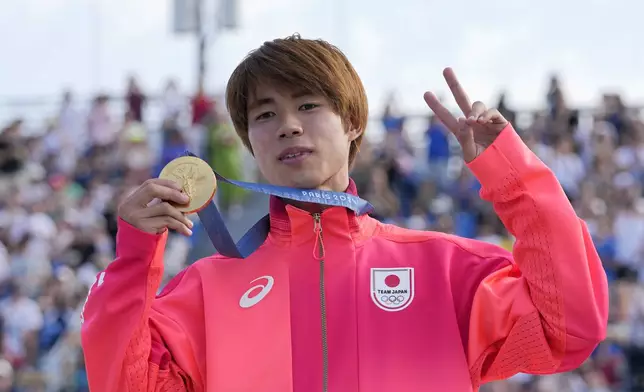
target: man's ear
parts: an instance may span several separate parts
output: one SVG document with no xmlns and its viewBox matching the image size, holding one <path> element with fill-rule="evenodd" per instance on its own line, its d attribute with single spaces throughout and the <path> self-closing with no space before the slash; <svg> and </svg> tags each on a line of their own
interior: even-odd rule
<svg viewBox="0 0 644 392">
<path fill-rule="evenodd" d="M 349 142 L 352 142 L 356 140 L 362 133 L 362 131 L 355 129 L 349 128 L 349 130 L 347 132 Z"/>
</svg>

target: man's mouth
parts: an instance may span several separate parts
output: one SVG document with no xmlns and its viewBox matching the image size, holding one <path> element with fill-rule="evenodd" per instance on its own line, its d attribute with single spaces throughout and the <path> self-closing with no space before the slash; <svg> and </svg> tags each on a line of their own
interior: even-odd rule
<svg viewBox="0 0 644 392">
<path fill-rule="evenodd" d="M 278 160 L 285 163 L 298 162 L 302 160 L 313 153 L 312 149 L 304 148 L 296 147 L 298 148 L 290 148 L 285 150 L 279 155 Z"/>
</svg>

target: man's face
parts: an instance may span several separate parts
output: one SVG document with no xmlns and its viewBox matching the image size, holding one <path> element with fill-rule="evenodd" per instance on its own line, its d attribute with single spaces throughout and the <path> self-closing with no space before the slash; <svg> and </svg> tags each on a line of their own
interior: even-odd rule
<svg viewBox="0 0 644 392">
<path fill-rule="evenodd" d="M 335 113 L 327 100 L 323 97 L 277 88 L 267 85 L 260 85 L 249 102 L 248 122 L 249 140 L 260 170 L 264 176 L 271 184 L 301 188 L 313 188 L 339 190 L 334 188 L 347 186 L 348 178 L 348 159 L 351 142 L 359 136 L 359 132 L 354 130 L 346 132 L 342 119 Z"/>
</svg>

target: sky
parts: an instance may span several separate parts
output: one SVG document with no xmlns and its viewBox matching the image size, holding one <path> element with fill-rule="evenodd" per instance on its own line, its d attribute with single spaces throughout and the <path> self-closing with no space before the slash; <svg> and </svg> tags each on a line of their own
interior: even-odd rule
<svg viewBox="0 0 644 392">
<path fill-rule="evenodd" d="M 354 64 L 366 87 L 372 112 L 380 111 L 388 92 L 395 91 L 401 110 L 417 113 L 426 111 L 422 97 L 424 91 L 431 90 L 444 95 L 447 91 L 441 72 L 445 66 L 452 66 L 472 98 L 494 105 L 499 90 L 507 90 L 510 104 L 518 109 L 543 106 L 548 77 L 552 71 L 560 74 L 568 101 L 576 105 L 591 105 L 598 102 L 601 91 L 621 92 L 629 103 L 644 105 L 644 51 L 642 47 L 644 2 L 637 0 L 486 0 L 396 0 L 238 0 L 238 27 L 234 30 L 211 32 L 214 39 L 209 47 L 207 88 L 212 92 L 221 92 L 232 70 L 245 55 L 264 41 L 298 32 L 305 38 L 323 38 L 340 47 Z M 0 8 L 0 104 L 43 97 L 56 99 L 63 88 L 70 88 L 80 96 L 88 96 L 98 90 L 116 94 L 124 91 L 126 76 L 135 74 L 148 94 L 160 92 L 168 78 L 175 78 L 184 92 L 192 91 L 196 82 L 196 43 L 192 36 L 174 34 L 172 26 L 173 0 L 1 0 Z"/>
</svg>

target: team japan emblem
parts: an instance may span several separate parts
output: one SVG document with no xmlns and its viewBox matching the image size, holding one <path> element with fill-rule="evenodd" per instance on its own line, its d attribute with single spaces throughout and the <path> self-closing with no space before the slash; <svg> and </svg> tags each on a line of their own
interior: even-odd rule
<svg viewBox="0 0 644 392">
<path fill-rule="evenodd" d="M 371 295 L 373 302 L 381 309 L 387 311 L 399 311 L 408 307 L 413 300 L 414 296 L 414 272 L 413 268 L 371 268 Z"/>
</svg>

